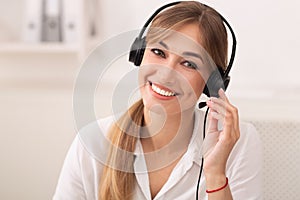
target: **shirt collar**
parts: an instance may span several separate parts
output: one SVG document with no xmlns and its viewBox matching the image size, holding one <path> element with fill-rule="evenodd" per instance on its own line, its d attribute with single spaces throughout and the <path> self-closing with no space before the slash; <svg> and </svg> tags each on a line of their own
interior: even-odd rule
<svg viewBox="0 0 300 200">
<path fill-rule="evenodd" d="M 202 153 L 203 133 L 203 129 L 205 113 L 204 111 L 197 109 L 196 108 L 194 112 L 195 114 L 194 121 L 194 125 L 193 132 L 186 154 L 189 154 L 187 155 L 191 156 L 192 160 L 199 165 L 201 164 Z M 140 140 L 137 140 L 136 147 L 134 153 L 134 155 L 135 157 L 143 155 L 143 151 L 142 146 Z"/>
</svg>

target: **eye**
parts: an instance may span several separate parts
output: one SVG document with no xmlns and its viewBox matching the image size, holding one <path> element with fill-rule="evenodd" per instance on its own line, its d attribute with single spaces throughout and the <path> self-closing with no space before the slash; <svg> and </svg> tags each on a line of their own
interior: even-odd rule
<svg viewBox="0 0 300 200">
<path fill-rule="evenodd" d="M 198 68 L 197 64 L 193 63 L 195 62 L 189 61 L 185 61 L 181 63 L 183 64 L 182 65 L 188 68 L 193 69 L 197 69 Z"/>
<path fill-rule="evenodd" d="M 161 50 L 156 48 L 151 49 L 151 51 L 156 55 L 163 58 L 167 58 L 166 57 L 165 53 Z"/>
</svg>

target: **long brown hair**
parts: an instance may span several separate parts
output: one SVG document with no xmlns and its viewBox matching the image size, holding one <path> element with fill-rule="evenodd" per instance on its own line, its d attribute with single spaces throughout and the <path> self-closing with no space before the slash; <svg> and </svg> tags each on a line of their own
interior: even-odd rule
<svg viewBox="0 0 300 200">
<path fill-rule="evenodd" d="M 128 200 L 132 199 L 134 189 L 136 182 L 133 167 L 134 158 L 132 153 L 134 152 L 136 143 L 139 138 L 139 127 L 143 126 L 143 119 L 144 115 L 143 111 L 144 107 L 142 100 L 140 100 L 129 108 L 128 112 L 126 113 L 113 125 L 108 134 L 112 144 L 107 159 L 107 163 L 102 172 L 99 189 L 99 199 L 104 200 Z M 202 45 L 217 65 L 225 70 L 227 63 L 227 35 L 225 27 L 218 13 L 213 9 L 198 2 L 190 1 L 184 1 L 172 7 L 171 7 L 157 15 L 152 22 L 152 23 L 147 34 L 148 39 L 156 36 L 160 33 L 155 32 L 155 28 L 172 29 L 174 30 L 179 27 L 191 23 L 198 23 L 201 37 Z M 129 152 L 129 154 L 124 154 L 119 149 Z"/>
</svg>

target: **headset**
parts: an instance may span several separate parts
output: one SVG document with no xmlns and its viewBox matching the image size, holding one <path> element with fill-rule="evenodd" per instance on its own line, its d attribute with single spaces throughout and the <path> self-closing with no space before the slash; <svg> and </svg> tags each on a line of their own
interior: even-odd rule
<svg viewBox="0 0 300 200">
<path fill-rule="evenodd" d="M 232 28 L 226 19 L 218 12 L 220 18 L 230 31 L 232 38 L 232 47 L 230 59 L 227 67 L 225 71 L 217 65 L 217 69 L 212 72 L 209 77 L 204 88 L 203 93 L 209 97 L 213 96 L 214 97 L 219 97 L 218 92 L 220 88 L 226 90 L 229 84 L 230 80 L 229 73 L 232 67 L 234 61 L 236 50 L 236 43 L 237 45 L 236 37 Z M 143 36 L 145 31 L 154 18 L 158 14 L 163 10 L 169 7 L 173 6 L 182 2 L 183 1 L 176 1 L 178 2 L 173 2 L 165 5 L 157 9 L 150 17 L 146 22 L 142 28 L 139 34 L 135 39 L 130 49 L 129 57 L 129 61 L 133 63 L 136 66 L 140 66 L 142 61 L 146 46 L 146 38 L 147 37 Z M 196 193 L 196 200 L 199 198 L 198 193 L 200 185 L 200 181 L 202 173 L 204 160 L 203 155 L 202 158 L 197 184 Z M 205 139 L 205 135 L 207 115 L 210 108 L 207 108 L 204 119 L 203 130 L 203 140 Z M 206 106 L 206 102 L 200 102 L 198 106 L 200 108 Z M 210 8 L 208 5 L 202 4 L 203 5 Z"/>
<path fill-rule="evenodd" d="M 232 49 L 230 59 L 227 67 L 225 71 L 217 65 L 217 69 L 212 72 L 209 77 L 204 88 L 203 93 L 209 97 L 213 96 L 214 97 L 219 97 L 218 92 L 221 87 L 225 91 L 229 85 L 230 79 L 229 73 L 232 67 L 235 56 L 236 48 L 237 40 L 236 42 L 236 37 L 232 28 L 225 18 L 220 14 L 218 13 L 220 17 L 231 33 L 232 37 Z M 158 14 L 163 10 L 169 7 L 173 6 L 182 2 L 183 1 L 176 1 L 178 2 L 173 2 L 165 5 L 157 9 L 150 17 L 146 22 L 142 28 L 139 34 L 135 39 L 130 49 L 129 57 L 129 61 L 133 63 L 136 66 L 140 66 L 142 61 L 146 46 L 146 38 L 147 37 L 143 36 L 145 31 L 149 25 L 156 16 Z M 199 106 L 200 108 L 204 106 L 200 102 Z M 202 4 L 207 7 L 209 6 Z"/>
</svg>

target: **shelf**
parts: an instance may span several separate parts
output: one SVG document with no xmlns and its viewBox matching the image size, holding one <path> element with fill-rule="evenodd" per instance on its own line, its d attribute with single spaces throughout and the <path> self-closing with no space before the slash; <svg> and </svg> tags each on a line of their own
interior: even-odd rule
<svg viewBox="0 0 300 200">
<path fill-rule="evenodd" d="M 80 51 L 79 45 L 73 44 L 53 43 L 42 43 L 36 44 L 16 43 L 2 43 L 4 44 L 0 44 L 0 53 L 79 53 Z"/>
</svg>

